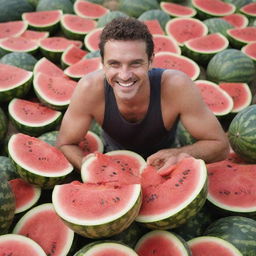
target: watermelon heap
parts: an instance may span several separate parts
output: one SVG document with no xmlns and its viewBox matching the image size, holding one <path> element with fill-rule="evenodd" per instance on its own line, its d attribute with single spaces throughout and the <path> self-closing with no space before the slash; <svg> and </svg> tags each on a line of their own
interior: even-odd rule
<svg viewBox="0 0 256 256">
<path fill-rule="evenodd" d="M 90 255 L 96 251 L 98 256 L 108 251 L 110 255 L 184 255 L 202 255 L 217 255 L 226 250 L 231 255 L 255 255 L 256 249 L 256 197 L 256 127 L 256 71 L 255 67 L 256 53 L 256 4 L 254 0 L 183 0 L 179 1 L 145 0 L 13 0 L 1 1 L 0 27 L 0 167 L 1 171 L 0 230 L 0 254 L 13 253 L 22 248 L 27 255 Z M 155 47 L 154 66 L 180 70 L 190 76 L 199 89 L 205 102 L 218 119 L 227 133 L 232 148 L 228 160 L 206 165 L 200 160 L 189 159 L 169 171 L 169 175 L 160 175 L 153 169 L 145 166 L 144 160 L 132 152 L 114 152 L 105 154 L 101 138 L 101 129 L 97 123 L 93 123 L 91 130 L 79 144 L 87 158 L 80 176 L 55 146 L 61 118 L 68 106 L 78 79 L 86 74 L 102 68 L 97 43 L 102 29 L 108 21 L 118 16 L 132 16 L 144 22 L 154 37 Z M 21 233 L 21 226 L 34 220 L 34 213 L 50 211 L 56 220 L 46 225 L 63 233 L 62 237 L 48 235 L 47 227 L 40 233 L 38 224 L 31 225 L 25 232 L 27 237 L 12 233 Z M 194 143 L 194 139 L 180 122 L 176 139 L 177 147 Z M 88 219 L 84 220 L 79 215 L 81 208 L 70 210 L 71 206 L 87 203 L 93 212 L 82 211 Z M 107 215 L 102 214 L 101 208 L 93 207 L 96 201 L 104 205 Z M 197 176 L 190 176 L 189 169 L 200 170 Z M 93 164 L 98 161 L 96 171 L 90 172 Z M 84 191 L 88 196 L 72 197 Z M 172 194 L 176 199 L 172 206 L 165 206 L 173 201 Z M 198 184 L 194 191 L 191 184 Z M 171 189 L 170 198 L 164 198 L 168 194 Z M 211 245 L 215 252 L 208 251 Z M 121 204 L 122 197 L 126 203 Z M 74 239 L 74 232 L 78 239 Z"/>
</svg>

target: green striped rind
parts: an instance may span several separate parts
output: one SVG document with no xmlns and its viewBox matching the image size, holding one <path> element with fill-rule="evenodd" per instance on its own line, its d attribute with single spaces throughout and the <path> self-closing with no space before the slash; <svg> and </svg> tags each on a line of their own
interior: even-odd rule
<svg viewBox="0 0 256 256">
<path fill-rule="evenodd" d="M 220 33 L 225 36 L 227 36 L 227 30 L 233 28 L 233 25 L 232 25 L 223 19 L 221 18 L 210 18 L 203 21 L 203 23 L 208 27 L 208 31 L 210 34 L 215 33 Z"/>
<path fill-rule="evenodd" d="M 185 8 L 189 8 L 186 10 L 189 11 L 190 9 L 190 14 L 186 14 L 186 15 L 178 13 L 178 11 L 177 13 L 174 7 L 174 10 L 170 10 L 168 7 L 168 2 L 166 1 L 161 1 L 160 4 L 160 8 L 165 12 L 172 17 L 194 17 L 197 13 L 197 12 L 194 8 L 190 6 L 185 4 Z M 183 4 L 178 2 L 178 5 L 179 3 L 182 7 Z M 174 2 L 176 1 L 171 1 Z"/>
<path fill-rule="evenodd" d="M 15 211 L 15 198 L 7 179 L 8 178 L 4 175 L 6 174 L 2 172 L 0 174 L 0 235 L 7 233 L 9 228 L 12 223 L 14 217 Z"/>
<path fill-rule="evenodd" d="M 19 84 L 13 85 L 13 87 L 9 89 L 1 90 L 0 91 L 0 102 L 8 102 L 14 98 L 21 98 L 25 96 L 27 94 L 31 87 L 33 79 L 33 73 L 28 71 L 29 72 L 27 78 L 20 82 Z"/>
<path fill-rule="evenodd" d="M 107 13 L 103 16 L 98 19 L 97 23 L 97 27 L 104 27 L 104 26 L 115 18 L 120 17 L 127 17 L 129 16 L 125 13 L 117 10 L 115 11 L 111 11 Z"/>
<path fill-rule="evenodd" d="M 53 191 L 52 198 L 53 204 L 55 208 L 56 212 L 63 220 L 68 226 L 78 234 L 85 237 L 94 239 L 110 237 L 119 233 L 120 233 L 130 226 L 131 224 L 135 219 L 138 214 L 141 205 L 142 199 L 142 197 L 141 192 L 137 199 L 132 208 L 122 216 L 119 218 L 103 224 L 97 225 L 82 225 L 74 223 L 72 223 L 64 218 L 63 217 L 61 213 L 61 209 L 56 209 L 56 204 L 58 199 L 56 193 L 58 186 L 55 186 Z M 97 216 L 94 217 L 97 218 Z"/>
<path fill-rule="evenodd" d="M 244 159 L 249 162 L 256 163 L 256 108 L 255 104 L 245 108 L 236 115 L 231 122 L 228 131 L 228 137 L 232 148 L 238 155 Z"/>
<path fill-rule="evenodd" d="M 57 145 L 56 144 L 57 138 L 59 132 L 58 130 L 54 130 L 54 131 L 47 132 L 42 134 L 38 137 L 39 139 L 44 141 L 53 146 Z"/>
<path fill-rule="evenodd" d="M 19 177 L 16 171 L 16 169 L 12 162 L 10 158 L 6 156 L 0 156 L 0 167 L 1 173 L 3 173 L 5 174 L 8 181 L 12 179 L 18 178 Z"/>
<path fill-rule="evenodd" d="M 92 242 L 88 244 L 83 247 L 73 255 L 76 256 L 84 256 L 89 255 L 87 256 L 94 255 L 94 253 L 97 253 L 102 252 L 104 255 L 105 250 L 108 249 L 115 249 L 115 248 L 119 250 L 119 253 L 122 253 L 123 256 L 138 256 L 136 252 L 133 249 L 122 243 L 111 240 L 101 240 L 103 241 L 98 241 Z"/>
<path fill-rule="evenodd" d="M 223 239 L 229 242 L 235 246 L 241 252 L 243 256 L 255 256 L 256 248 L 256 221 L 250 218 L 243 217 L 239 216 L 229 216 L 227 217 L 221 218 L 211 224 L 205 231 L 205 235 L 215 236 Z"/>
<path fill-rule="evenodd" d="M 248 83 L 254 79 L 255 73 L 255 67 L 253 61 L 246 55 L 239 50 L 235 49 L 226 49 L 214 55 L 209 62 L 207 66 L 207 78 L 212 81 L 217 83 L 222 82 L 241 82 Z"/>
<path fill-rule="evenodd" d="M 64 50 L 56 51 L 58 50 L 52 50 L 45 48 L 41 45 L 40 46 L 40 51 L 44 57 L 45 57 L 51 61 L 55 63 L 59 63 L 61 59 L 62 53 L 63 55 Z"/>
<path fill-rule="evenodd" d="M 208 18 L 219 17 L 225 16 L 234 13 L 236 9 L 235 5 L 228 3 L 226 3 L 230 6 L 230 10 L 226 12 L 222 12 L 216 13 L 204 10 L 203 8 L 196 4 L 196 0 L 191 0 L 192 6 L 196 9 L 197 13 L 197 15 L 196 15 L 199 19 L 204 20 Z M 211 4 L 210 5 L 211 7 Z"/>
<path fill-rule="evenodd" d="M 237 9 L 239 9 L 243 6 L 252 2 L 252 0 L 224 0 L 225 2 L 230 3 L 236 6 Z"/>
<path fill-rule="evenodd" d="M 143 13 L 146 11 L 156 9 L 161 9 L 157 0 L 132 0 L 134 1 L 128 0 L 121 0 L 120 3 L 118 10 L 123 12 L 129 15 L 130 16 L 137 18 L 138 17 Z"/>
<path fill-rule="evenodd" d="M 4 139 L 7 132 L 8 127 L 7 118 L 6 114 L 5 113 L 1 107 L 0 108 L 0 141 L 1 143 Z"/>
<path fill-rule="evenodd" d="M 73 10 L 73 3 L 69 0 L 40 0 L 37 5 L 36 7 L 36 11 L 40 11 L 55 10 L 62 10 L 63 13 L 71 13 L 71 15 L 74 11 Z"/>
<path fill-rule="evenodd" d="M 181 122 L 178 122 L 176 133 L 176 138 L 178 142 L 180 145 L 181 146 L 189 145 L 195 143 L 196 141 L 196 139 L 190 135 L 190 134 L 185 128 Z"/>
</svg>

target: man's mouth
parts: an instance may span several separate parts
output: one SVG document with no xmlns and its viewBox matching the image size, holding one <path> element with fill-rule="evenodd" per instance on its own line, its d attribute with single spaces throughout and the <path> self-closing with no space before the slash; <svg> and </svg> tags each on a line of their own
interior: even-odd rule
<svg viewBox="0 0 256 256">
<path fill-rule="evenodd" d="M 117 81 L 118 84 L 123 87 L 130 87 L 136 83 L 136 81 L 128 82 L 129 83 L 125 82 L 127 83 L 121 82 L 119 82 Z"/>
</svg>

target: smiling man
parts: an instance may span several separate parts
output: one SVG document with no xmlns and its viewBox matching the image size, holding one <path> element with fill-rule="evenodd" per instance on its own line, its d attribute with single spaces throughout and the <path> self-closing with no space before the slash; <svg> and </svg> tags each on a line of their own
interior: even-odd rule
<svg viewBox="0 0 256 256">
<path fill-rule="evenodd" d="M 203 101 L 199 92 L 189 77 L 180 71 L 159 69 L 151 67 L 154 55 L 154 47 L 151 35 L 145 25 L 136 19 L 120 17 L 115 19 L 105 26 L 101 36 L 99 45 L 102 59 L 103 69 L 86 75 L 80 80 L 67 110 L 64 116 L 60 130 L 57 144 L 72 164 L 80 170 L 83 154 L 78 145 L 87 132 L 94 119 L 103 127 L 103 136 L 106 150 L 125 149 L 135 151 L 144 157 L 148 163 L 159 168 L 171 164 L 188 155 L 205 160 L 207 162 L 212 162 L 224 159 L 228 152 L 228 142 L 225 134 L 216 118 Z M 180 120 L 193 137 L 197 139 L 197 143 L 179 148 L 170 148 L 174 141 L 178 119 Z"/>
</svg>

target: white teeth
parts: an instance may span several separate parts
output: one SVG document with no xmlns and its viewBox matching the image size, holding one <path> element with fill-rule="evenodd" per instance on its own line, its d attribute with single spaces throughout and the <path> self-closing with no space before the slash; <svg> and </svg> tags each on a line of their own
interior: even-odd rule
<svg viewBox="0 0 256 256">
<path fill-rule="evenodd" d="M 118 82 L 118 84 L 124 87 L 128 87 L 133 85 L 134 83 L 135 82 L 125 83 Z"/>
</svg>

